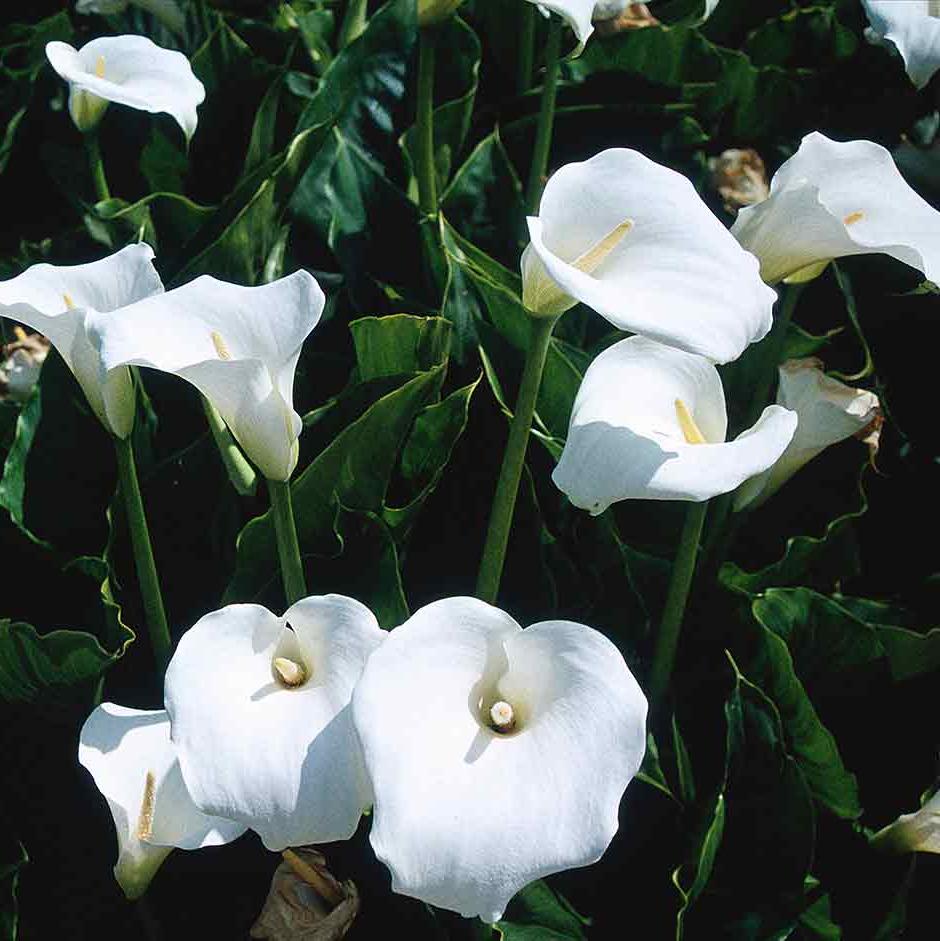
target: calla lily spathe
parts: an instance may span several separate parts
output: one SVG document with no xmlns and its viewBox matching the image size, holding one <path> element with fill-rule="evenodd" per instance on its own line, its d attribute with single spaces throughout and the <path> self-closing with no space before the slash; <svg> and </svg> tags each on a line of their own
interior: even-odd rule
<svg viewBox="0 0 940 941">
<path fill-rule="evenodd" d="M 99 261 L 75 266 L 34 265 L 13 279 L 0 283 L 0 315 L 26 324 L 47 337 L 76 377 L 92 409 L 107 430 L 119 438 L 126 438 L 133 427 L 135 404 L 133 385 L 125 367 L 103 367 L 99 356 L 87 333 L 87 321 L 93 311 L 111 311 L 163 292 L 163 285 L 152 261 L 154 254 L 150 246 L 142 243 L 129 246 Z"/>
<path fill-rule="evenodd" d="M 557 316 L 581 300 L 618 327 L 722 363 L 737 358 L 750 343 L 758 341 L 770 330 L 775 293 L 760 280 L 758 265 L 703 203 L 688 179 L 630 149 L 608 149 L 586 161 L 565 165 L 547 182 L 537 216 L 527 219 L 531 241 L 522 256 L 523 303 L 535 316 Z"/>
<path fill-rule="evenodd" d="M 107 801 L 114 821 L 118 842 L 118 859 L 114 869 L 116 879 L 127 897 L 133 899 L 143 894 L 158 869 L 173 848 L 191 849 L 228 843 L 242 834 L 246 828 L 232 821 L 204 815 L 193 803 L 185 787 L 169 733 L 170 727 L 166 711 L 142 711 L 104 702 L 93 711 L 82 727 L 78 752 L 78 760 L 92 776 L 98 789 Z"/>
<path fill-rule="evenodd" d="M 583 49 L 588 39 L 593 32 L 593 26 L 592 19 L 596 0 L 526 0 L 535 4 L 544 11 L 549 11 L 559 16 L 566 21 L 575 34 L 578 44 L 574 54 L 579 54 Z"/>
<path fill-rule="evenodd" d="M 889 852 L 904 853 L 919 852 L 940 853 L 940 790 L 916 812 L 902 815 L 895 821 L 872 836 L 872 846 Z"/>
<path fill-rule="evenodd" d="M 69 109 L 77 127 L 84 132 L 93 129 L 100 120 L 109 101 L 152 113 L 167 113 L 176 119 L 188 141 L 197 127 L 197 107 L 205 98 L 204 86 L 194 74 L 187 58 L 179 52 L 162 48 L 144 36 L 125 35 L 96 38 L 77 50 L 66 42 L 56 41 L 46 44 L 46 55 L 55 71 L 69 83 Z"/>
<path fill-rule="evenodd" d="M 612 345 L 592 362 L 585 374 L 573 407 L 567 441 L 552 479 L 576 506 L 598 515 L 614 502 L 631 499 L 703 501 L 735 489 L 745 480 L 768 469 L 782 456 L 796 429 L 797 414 L 776 404 L 766 408 L 754 426 L 726 443 L 727 417 L 723 388 L 716 368 L 706 359 L 639 337 L 632 337 Z"/>
<path fill-rule="evenodd" d="M 269 480 L 288 480 L 297 462 L 302 419 L 293 409 L 293 381 L 302 344 L 318 321 L 326 300 L 315 279 L 303 270 L 265 285 L 247 288 L 204 275 L 181 287 L 110 314 L 89 315 L 88 328 L 106 370 L 133 364 L 176 374 L 198 388 L 218 411 L 247 455 Z"/>
<path fill-rule="evenodd" d="M 731 230 L 743 246 L 760 259 L 762 277 L 769 285 L 781 280 L 804 281 L 817 276 L 831 260 L 844 256 L 884 252 L 924 273 L 931 282 L 940 279 L 940 215 L 904 181 L 888 150 L 870 141 L 835 142 L 815 131 L 804 138 L 796 154 L 782 165 L 771 181 L 770 197 L 761 203 L 741 209 Z"/>
<path fill-rule="evenodd" d="M 789 360 L 780 366 L 777 404 L 798 414 L 798 424 L 795 434 L 781 457 L 765 472 L 745 482 L 735 495 L 735 509 L 753 507 L 766 500 L 803 466 L 828 447 L 854 435 L 858 435 L 880 420 L 881 412 L 878 396 L 871 392 L 850 387 L 824 373 L 822 362 L 815 358 Z"/>
<path fill-rule="evenodd" d="M 871 26 L 871 35 L 877 41 L 885 41 L 894 45 L 903 59 L 908 76 L 917 88 L 923 88 L 940 67 L 940 2 L 936 0 L 862 0 Z"/>
<path fill-rule="evenodd" d="M 375 793 L 371 846 L 391 871 L 393 890 L 484 921 L 497 921 L 512 896 L 532 880 L 563 869 L 590 864 L 601 857 L 617 829 L 620 797 L 639 768 L 645 749 L 647 701 L 617 649 L 603 635 L 583 625 L 566 621 L 545 621 L 523 629 L 506 613 L 477 599 L 457 597 L 428 604 L 395 630 L 370 658 L 353 696 L 354 715 Z"/>
<path fill-rule="evenodd" d="M 166 672 L 165 701 L 184 780 L 196 805 L 206 813 L 236 820 L 256 831 L 269 850 L 350 838 L 373 797 L 353 726 L 350 705 L 351 694 L 369 655 L 386 637 L 370 611 L 361 603 L 338 594 L 301 599 L 280 618 L 258 604 L 235 604 L 206 615 L 184 634 Z"/>
</svg>

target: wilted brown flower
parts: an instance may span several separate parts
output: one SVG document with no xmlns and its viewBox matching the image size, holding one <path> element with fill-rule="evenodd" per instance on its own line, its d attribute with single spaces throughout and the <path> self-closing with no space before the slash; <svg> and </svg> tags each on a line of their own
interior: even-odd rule
<svg viewBox="0 0 940 941">
<path fill-rule="evenodd" d="M 726 211 L 735 215 L 740 208 L 758 203 L 768 198 L 770 192 L 765 164 L 758 152 L 752 149 L 728 149 L 719 156 L 708 159 L 712 185 L 722 197 Z"/>
</svg>

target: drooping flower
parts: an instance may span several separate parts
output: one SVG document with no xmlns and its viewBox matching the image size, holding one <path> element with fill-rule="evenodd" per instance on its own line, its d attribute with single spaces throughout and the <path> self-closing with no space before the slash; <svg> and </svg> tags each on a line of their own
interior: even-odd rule
<svg viewBox="0 0 940 941">
<path fill-rule="evenodd" d="M 872 836 L 871 844 L 877 848 L 888 852 L 901 853 L 921 852 L 940 853 L 940 790 L 915 813 L 901 815 L 898 819 Z"/>
<path fill-rule="evenodd" d="M 184 13 L 175 0 L 76 0 L 76 12 L 80 14 L 96 14 L 105 15 L 124 12 L 131 3 L 143 10 L 153 15 L 172 31 L 180 34 L 184 32 L 185 18 Z"/>
<path fill-rule="evenodd" d="M 82 727 L 78 752 L 78 760 L 91 774 L 99 791 L 106 798 L 114 821 L 118 842 L 118 859 L 114 869 L 116 879 L 127 897 L 133 899 L 143 894 L 158 869 L 173 848 L 191 849 L 227 843 L 241 835 L 247 828 L 233 821 L 205 815 L 193 803 L 184 785 L 175 751 L 169 736 L 170 726 L 166 711 L 142 711 L 104 702 L 92 712 Z"/>
<path fill-rule="evenodd" d="M 371 841 L 376 854 L 391 869 L 393 890 L 469 916 L 497 921 L 510 898 L 526 884 L 551 872 L 592 863 L 601 857 L 618 828 L 618 807 L 623 792 L 639 768 L 645 749 L 646 699 L 616 648 L 601 634 L 584 625 L 566 621 L 547 621 L 522 629 L 507 613 L 473 598 L 449 598 L 425 606 L 394 631 L 370 659 L 353 695 L 354 716 L 376 796 Z"/>
<path fill-rule="evenodd" d="M 769 285 L 782 280 L 805 281 L 818 276 L 831 260 L 848 255 L 885 253 L 921 271 L 932 281 L 940 280 L 940 214 L 906 184 L 887 149 L 869 141 L 836 142 L 815 131 L 804 138 L 796 154 L 784 163 L 773 177 L 769 199 L 741 210 L 731 231 L 743 246 L 760 259 L 762 276 Z"/>
<path fill-rule="evenodd" d="M 735 489 L 745 480 L 771 467 L 782 456 L 796 429 L 797 413 L 777 405 L 768 406 L 753 427 L 726 443 L 727 415 L 722 383 L 715 367 L 705 359 L 640 337 L 632 337 L 612 345 L 590 364 L 573 405 L 567 441 L 552 479 L 577 507 L 599 514 L 616 501 L 632 499 L 703 501 Z"/>
<path fill-rule="evenodd" d="M 566 21 L 575 34 L 578 43 L 575 54 L 580 53 L 593 31 L 592 18 L 596 0 L 527 0 L 537 4 L 544 12 L 549 11 L 559 16 Z"/>
<path fill-rule="evenodd" d="M 768 197 L 770 192 L 765 164 L 759 153 L 752 149 L 730 149 L 724 151 L 717 157 L 710 158 L 708 164 L 711 175 L 711 183 L 722 198 L 725 210 L 735 215 L 742 207 L 761 202 Z"/>
<path fill-rule="evenodd" d="M 371 789 L 352 722 L 350 697 L 368 656 L 386 637 L 368 608 L 353 599 L 337 595 L 304 598 L 279 617 L 257 604 L 234 604 L 205 616 L 184 634 L 166 672 L 165 701 L 184 780 L 195 803 L 203 812 L 236 820 L 255 830 L 270 850 L 350 838 L 364 810 L 371 804 Z"/>
<path fill-rule="evenodd" d="M 198 388 L 217 410 L 249 458 L 269 480 L 287 481 L 296 465 L 302 420 L 293 408 L 293 382 L 301 346 L 318 321 L 326 299 L 312 275 L 301 271 L 262 286 L 246 287 L 203 276 L 183 286 L 113 313 L 89 315 L 89 333 L 107 370 L 132 364 L 174 373 Z"/>
<path fill-rule="evenodd" d="M 535 316 L 557 316 L 582 301 L 617 326 L 721 363 L 735 359 L 751 343 L 760 339 L 770 330 L 775 293 L 760 280 L 757 261 L 738 244 L 702 201 L 688 179 L 632 150 L 609 148 L 585 162 L 564 165 L 547 182 L 537 216 L 528 219 L 531 242 L 522 256 L 523 303 Z"/>
<path fill-rule="evenodd" d="M 87 335 L 87 322 L 92 311 L 110 311 L 163 292 L 163 285 L 152 262 L 154 254 L 150 246 L 141 243 L 129 246 L 99 261 L 75 266 L 56 266 L 43 263 L 32 266 L 21 274 L 0 284 L 0 315 L 24 323 L 47 337 L 77 378 L 92 409 L 107 430 L 119 438 L 126 438 L 133 426 L 135 406 L 133 386 L 127 368 L 103 368 L 97 351 Z"/>
<path fill-rule="evenodd" d="M 753 507 L 766 500 L 802 467 L 826 448 L 851 436 L 863 434 L 875 424 L 881 424 L 881 411 L 878 397 L 872 392 L 850 387 L 824 373 L 822 360 L 814 358 L 788 360 L 780 366 L 777 404 L 796 413 L 799 419 L 796 432 L 782 455 L 769 469 L 745 482 L 735 495 L 735 509 Z"/>
<path fill-rule="evenodd" d="M 893 44 L 903 59 L 908 76 L 917 88 L 923 88 L 940 67 L 940 2 L 936 0 L 862 0 L 871 26 L 871 36 L 874 40 Z"/>
<path fill-rule="evenodd" d="M 79 50 L 62 41 L 47 43 L 46 53 L 52 67 L 69 85 L 69 109 L 76 126 L 83 132 L 93 129 L 101 119 L 110 101 L 152 113 L 167 113 L 176 120 L 188 140 L 194 134 L 197 124 L 197 107 L 205 98 L 205 88 L 194 74 L 187 58 L 179 52 L 162 48 L 143 35 L 104 36 L 91 40 Z"/>
</svg>

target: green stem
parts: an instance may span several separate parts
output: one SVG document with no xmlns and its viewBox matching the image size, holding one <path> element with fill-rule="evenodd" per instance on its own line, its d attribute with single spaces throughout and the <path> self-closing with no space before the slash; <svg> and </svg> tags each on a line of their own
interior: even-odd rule
<svg viewBox="0 0 940 941">
<path fill-rule="evenodd" d="M 419 207 L 423 215 L 432 216 L 437 214 L 437 185 L 434 148 L 434 119 L 433 114 L 434 80 L 437 39 L 437 31 L 435 27 L 420 28 L 417 95 L 416 138 L 416 169 L 419 198 Z"/>
<path fill-rule="evenodd" d="M 498 593 L 513 515 L 539 389 L 553 328 L 557 318 L 532 318 L 530 340 L 523 373 L 490 516 L 486 540 L 477 582 L 476 595 L 483 600 L 493 604 Z"/>
<path fill-rule="evenodd" d="M 517 92 L 521 95 L 528 91 L 531 86 L 534 57 L 534 49 L 536 29 L 536 8 L 532 3 L 524 2 L 521 6 L 520 41 L 518 49 L 517 72 Z"/>
<path fill-rule="evenodd" d="M 254 470 L 241 451 L 221 416 L 208 399 L 202 396 L 203 406 L 210 429 L 218 450 L 231 482 L 241 496 L 251 496 L 256 489 L 257 476 Z"/>
<path fill-rule="evenodd" d="M 552 137 L 559 70 L 559 61 L 563 23 L 560 17 L 553 15 L 550 20 L 545 55 L 545 73 L 543 84 L 540 110 L 526 194 L 526 205 L 529 212 L 536 213 L 546 177 Z"/>
<path fill-rule="evenodd" d="M 649 685 L 650 699 L 654 708 L 661 700 L 669 684 L 677 652 L 679 636 L 694 573 L 701 535 L 708 507 L 708 500 L 689 505 L 670 579 L 662 620 L 657 638 Z"/>
<path fill-rule="evenodd" d="M 790 324 L 798 302 L 806 285 L 802 284 L 784 285 L 781 306 L 770 333 L 755 350 L 761 357 L 756 381 L 752 388 L 752 394 L 745 417 L 743 428 L 747 429 L 754 425 L 769 402 L 770 394 L 782 357 Z M 714 498 L 706 550 L 706 572 L 709 578 L 717 572 L 733 540 L 737 526 L 737 517 L 732 514 L 734 491 Z"/>
<path fill-rule="evenodd" d="M 171 641 L 145 513 L 141 495 L 131 441 L 130 437 L 124 439 L 114 437 L 120 487 L 124 502 L 146 620 L 153 650 L 161 675 L 170 659 Z"/>
<path fill-rule="evenodd" d="M 338 48 L 343 49 L 355 40 L 365 31 L 367 23 L 367 12 L 368 0 L 349 0 L 338 38 Z"/>
<path fill-rule="evenodd" d="M 87 132 L 83 135 L 88 156 L 90 169 L 98 202 L 110 199 L 110 193 L 104 169 L 97 129 Z"/>
<path fill-rule="evenodd" d="M 288 481 L 267 480 L 275 526 L 276 537 L 284 590 L 288 606 L 306 596 L 307 592 L 291 500 L 290 486 Z"/>
</svg>

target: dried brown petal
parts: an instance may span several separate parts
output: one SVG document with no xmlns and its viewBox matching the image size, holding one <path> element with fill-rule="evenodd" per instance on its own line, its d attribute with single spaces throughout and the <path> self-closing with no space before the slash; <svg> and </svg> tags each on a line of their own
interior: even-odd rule
<svg viewBox="0 0 940 941">
<path fill-rule="evenodd" d="M 617 16 L 612 18 L 595 21 L 595 32 L 601 36 L 610 36 L 626 30 L 640 29 L 652 26 L 660 25 L 660 21 L 654 17 L 645 3 L 633 3 Z"/>
<path fill-rule="evenodd" d="M 722 197 L 726 211 L 735 215 L 740 208 L 761 202 L 769 197 L 769 188 L 766 167 L 759 153 L 752 149 L 730 149 L 723 152 L 719 157 L 711 158 L 709 164 L 712 185 Z"/>
<path fill-rule="evenodd" d="M 275 871 L 265 905 L 250 932 L 251 938 L 272 941 L 338 941 L 347 934 L 358 912 L 360 902 L 357 889 L 352 881 L 340 882 L 327 870 L 324 856 L 312 848 L 298 848 L 285 853 L 285 859 Z M 316 882 L 317 888 L 310 884 Z"/>
</svg>

